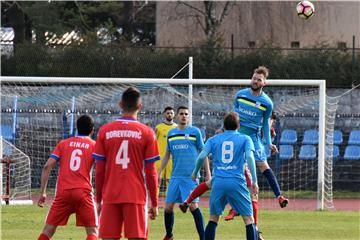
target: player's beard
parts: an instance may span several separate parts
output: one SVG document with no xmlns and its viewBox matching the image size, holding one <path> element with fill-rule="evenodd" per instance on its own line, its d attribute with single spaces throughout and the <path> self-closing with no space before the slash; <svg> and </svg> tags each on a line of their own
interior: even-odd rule
<svg viewBox="0 0 360 240">
<path fill-rule="evenodd" d="M 169 122 L 172 122 L 173 120 L 173 118 L 167 117 L 166 116 L 166 120 Z"/>
<path fill-rule="evenodd" d="M 252 84 L 251 87 L 252 91 L 256 92 L 257 91 L 261 90 L 263 88 L 261 87 L 254 87 Z"/>
</svg>

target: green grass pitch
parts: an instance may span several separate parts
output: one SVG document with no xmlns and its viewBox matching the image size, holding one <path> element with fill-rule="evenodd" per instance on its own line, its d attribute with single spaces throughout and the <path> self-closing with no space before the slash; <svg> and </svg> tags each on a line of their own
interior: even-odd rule
<svg viewBox="0 0 360 240">
<path fill-rule="evenodd" d="M 360 217 L 359 212 L 348 212 L 326 211 L 322 212 L 280 211 L 276 211 L 260 210 L 260 221 L 259 226 L 266 240 L 304 240 L 308 239 L 317 240 L 356 240 L 360 239 Z M 37 238 L 42 229 L 48 208 L 41 209 L 35 206 L 1 206 L 1 240 L 16 240 L 20 239 L 25 240 L 29 239 L 33 240 Z M 196 240 L 197 236 L 191 213 L 182 214 L 177 208 L 175 211 L 174 238 L 177 240 Z M 216 239 L 222 239 L 226 240 L 235 239 L 245 239 L 245 229 L 242 219 L 238 217 L 234 221 L 226 222 L 221 219 L 217 231 Z M 85 239 L 85 233 L 83 229 L 75 227 L 75 219 L 73 215 L 69 221 L 68 226 L 64 227 L 59 227 L 53 239 L 56 240 Z M 150 240 L 158 240 L 162 239 L 164 235 L 163 210 L 161 209 L 158 219 L 150 222 Z M 209 208 L 202 209 L 205 219 L 206 224 L 209 216 Z"/>
</svg>

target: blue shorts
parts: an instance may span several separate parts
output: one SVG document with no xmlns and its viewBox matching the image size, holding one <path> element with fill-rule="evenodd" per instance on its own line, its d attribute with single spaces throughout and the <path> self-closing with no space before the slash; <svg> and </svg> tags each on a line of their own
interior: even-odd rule
<svg viewBox="0 0 360 240">
<path fill-rule="evenodd" d="M 194 181 L 189 177 L 190 178 L 170 178 L 169 184 L 166 196 L 166 203 L 183 203 L 188 197 L 193 190 L 198 184 L 198 183 Z M 194 202 L 199 202 L 199 198 L 198 198 L 193 201 Z"/>
<path fill-rule="evenodd" d="M 212 181 L 212 187 L 210 197 L 210 215 L 222 215 L 224 210 L 227 203 L 229 203 L 233 209 L 234 209 L 242 216 L 252 216 L 253 214 L 252 204 L 249 191 L 246 185 L 246 182 L 241 180 L 237 178 L 223 178 L 215 177 Z"/>
<path fill-rule="evenodd" d="M 267 157 L 264 144 L 262 138 L 261 133 L 256 133 L 249 135 L 253 142 L 254 146 L 255 149 L 254 154 L 255 161 L 259 161 L 262 162 L 267 161 Z"/>
</svg>

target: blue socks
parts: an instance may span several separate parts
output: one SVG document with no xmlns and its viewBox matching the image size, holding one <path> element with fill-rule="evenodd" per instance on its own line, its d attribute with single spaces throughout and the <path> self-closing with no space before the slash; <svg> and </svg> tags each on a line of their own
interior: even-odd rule
<svg viewBox="0 0 360 240">
<path fill-rule="evenodd" d="M 174 221 L 174 214 L 173 210 L 172 212 L 167 212 L 165 209 L 164 213 L 164 217 L 166 232 L 166 236 L 168 237 L 172 237 L 173 235 L 172 233 Z"/>
<path fill-rule="evenodd" d="M 276 178 L 271 168 L 264 170 L 263 174 L 266 178 L 276 197 L 277 198 L 281 195 L 280 188 Z"/>
<path fill-rule="evenodd" d="M 258 233 L 256 229 L 256 225 L 254 223 L 252 224 L 246 225 L 246 239 L 249 240 L 257 240 L 258 238 Z"/>
<path fill-rule="evenodd" d="M 203 216 L 201 212 L 200 208 L 198 208 L 193 211 L 191 211 L 192 214 L 194 219 L 197 231 L 199 235 L 199 239 L 202 240 L 204 240 L 205 239 L 204 224 Z"/>
<path fill-rule="evenodd" d="M 217 223 L 213 221 L 209 221 L 206 227 L 205 234 L 205 240 L 214 240 L 215 238 L 216 229 L 218 224 Z"/>
</svg>

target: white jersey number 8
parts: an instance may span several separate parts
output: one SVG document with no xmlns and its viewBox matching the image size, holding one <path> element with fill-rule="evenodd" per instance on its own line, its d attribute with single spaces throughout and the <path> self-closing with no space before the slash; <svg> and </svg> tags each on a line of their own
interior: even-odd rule
<svg viewBox="0 0 360 240">
<path fill-rule="evenodd" d="M 70 161 L 70 169 L 73 171 L 77 171 L 80 167 L 81 161 L 81 157 L 79 157 L 83 155 L 82 150 L 78 149 L 76 149 L 72 151 Z"/>
<path fill-rule="evenodd" d="M 231 141 L 224 141 L 222 144 L 222 156 L 221 158 L 222 162 L 227 163 L 228 163 L 232 162 L 233 158 L 234 143 Z"/>
<path fill-rule="evenodd" d="M 115 161 L 116 164 L 122 165 L 123 170 L 128 168 L 128 163 L 130 162 L 130 158 L 128 156 L 128 140 L 123 140 L 117 153 Z"/>
</svg>

